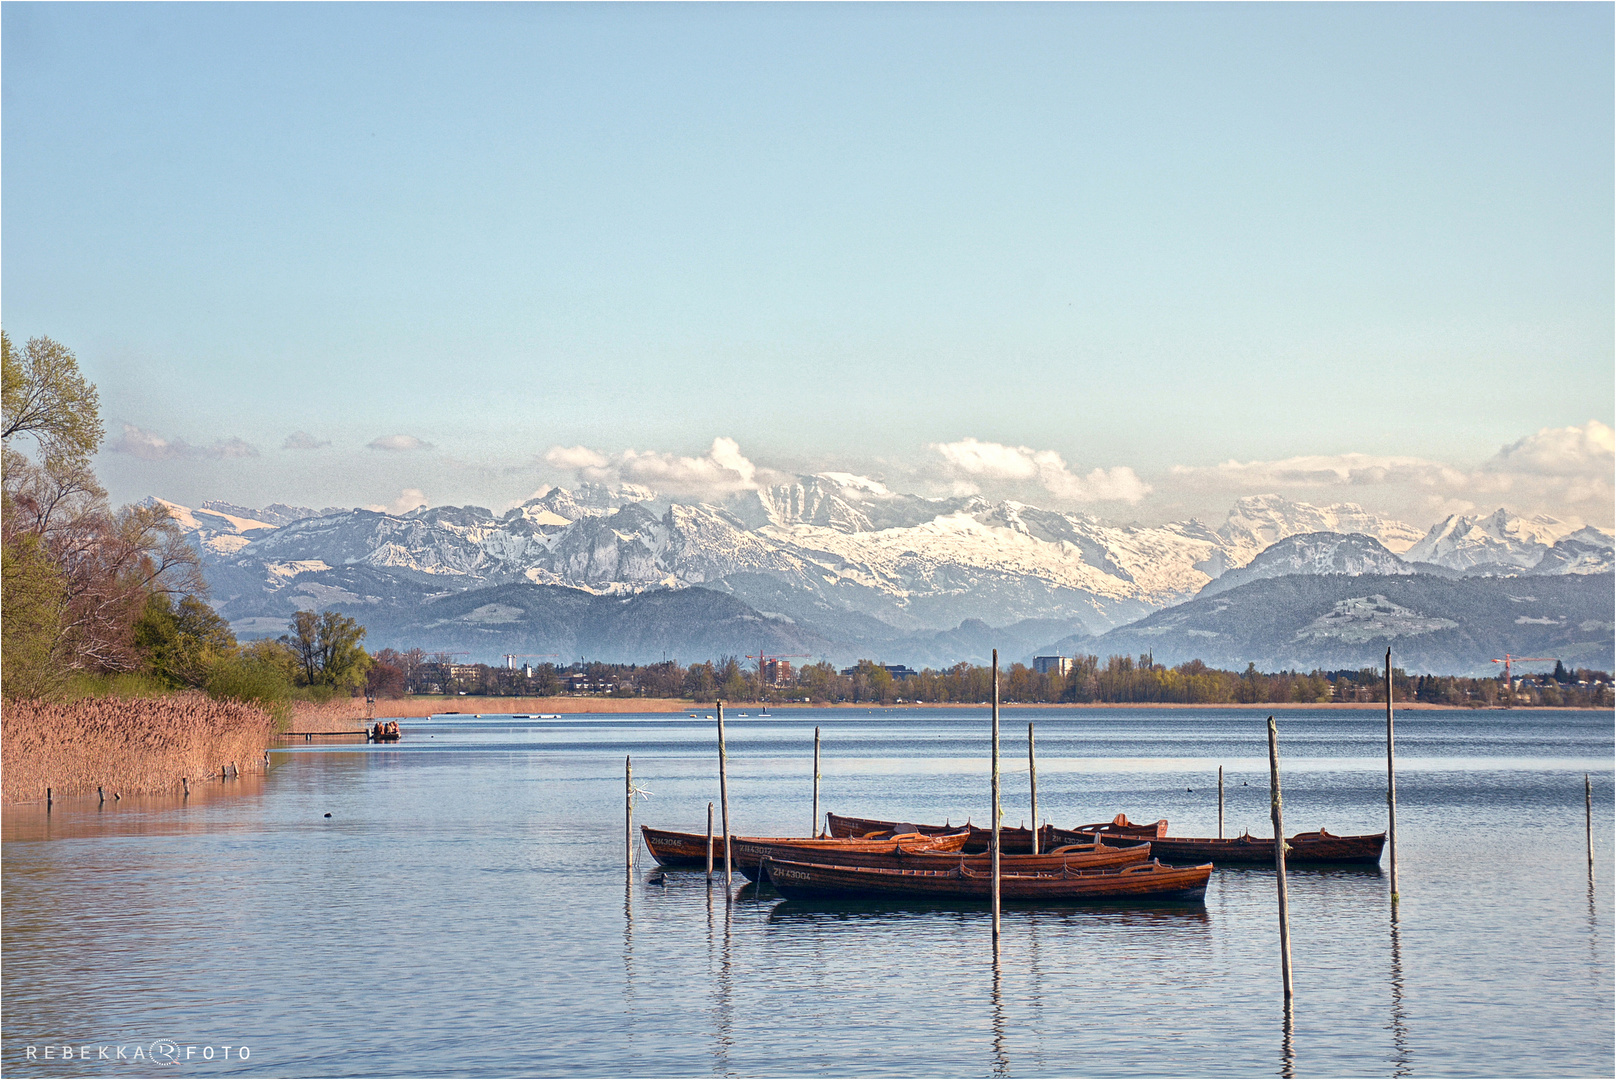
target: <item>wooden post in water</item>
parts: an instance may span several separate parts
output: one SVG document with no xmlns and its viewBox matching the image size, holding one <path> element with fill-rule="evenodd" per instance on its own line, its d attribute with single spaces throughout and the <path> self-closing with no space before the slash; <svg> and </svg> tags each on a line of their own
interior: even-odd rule
<svg viewBox="0 0 1616 1080">
<path fill-rule="evenodd" d="M 991 799 L 992 803 L 991 866 L 992 942 L 994 961 L 999 959 L 1001 924 L 1001 824 L 999 738 L 999 678 L 997 649 L 992 650 L 992 692 L 991 715 L 992 732 L 991 749 Z"/>
<path fill-rule="evenodd" d="M 1394 688 L 1392 670 L 1392 649 L 1388 647 L 1386 655 L 1386 728 L 1388 779 L 1387 799 L 1388 803 L 1388 835 L 1390 867 L 1390 891 L 1392 903 L 1397 904 L 1400 899 L 1397 852 L 1395 770 L 1394 755 Z"/>
<path fill-rule="evenodd" d="M 1588 864 L 1590 879 L 1592 878 L 1594 867 L 1594 846 L 1592 832 L 1592 815 L 1591 782 L 1589 775 L 1585 773 L 1585 810 Z"/>
<path fill-rule="evenodd" d="M 1033 723 L 1029 721 L 1028 752 L 1031 800 L 1032 834 L 1032 854 L 1039 855 L 1039 825 L 1037 795 L 1037 779 L 1036 772 L 1034 727 Z"/>
<path fill-rule="evenodd" d="M 820 752 L 820 728 L 816 726 L 814 734 L 813 775 L 813 783 L 812 787 L 813 795 L 813 826 L 810 832 L 810 837 L 817 836 L 819 832 L 819 810 Z"/>
<path fill-rule="evenodd" d="M 712 880 L 714 859 L 713 803 L 709 802 L 707 810 L 707 835 L 706 858 L 706 878 L 709 884 Z"/>
<path fill-rule="evenodd" d="M 625 757 L 625 835 L 626 873 L 631 879 L 633 870 L 635 850 L 633 831 L 633 809 L 634 787 L 632 777 L 631 755 Z"/>
<path fill-rule="evenodd" d="M 1271 715 L 1267 720 L 1271 782 L 1271 813 L 1274 835 L 1284 1003 L 1288 1013 L 1292 1005 L 1293 993 L 1285 854 L 1286 843 L 1284 833 L 1277 742 L 1277 730 L 1274 719 Z"/>
<path fill-rule="evenodd" d="M 1224 768 L 1220 765 L 1218 769 L 1218 838 L 1222 839 L 1224 835 L 1224 811 L 1225 807 L 1224 790 Z"/>
<path fill-rule="evenodd" d="M 727 790 L 727 753 L 724 732 L 723 702 L 715 702 L 716 710 L 719 754 L 720 804 L 723 836 L 725 888 L 727 893 L 732 890 L 732 865 Z"/>
<path fill-rule="evenodd" d="M 47 786 L 47 812 L 49 813 L 52 807 L 53 801 L 53 793 L 51 788 Z"/>
</svg>

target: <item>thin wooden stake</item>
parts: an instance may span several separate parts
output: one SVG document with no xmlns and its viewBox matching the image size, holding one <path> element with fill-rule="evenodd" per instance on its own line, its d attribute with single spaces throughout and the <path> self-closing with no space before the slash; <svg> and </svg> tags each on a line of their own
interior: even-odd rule
<svg viewBox="0 0 1616 1080">
<path fill-rule="evenodd" d="M 820 728 L 816 726 L 814 734 L 813 777 L 813 826 L 810 832 L 810 836 L 817 836 L 819 831 L 819 810 L 820 754 Z"/>
<path fill-rule="evenodd" d="M 1271 814 L 1274 831 L 1275 859 L 1279 916 L 1283 986 L 1285 1007 L 1289 1011 L 1293 1000 L 1293 989 L 1285 855 L 1286 843 L 1284 834 L 1276 726 L 1271 715 L 1267 720 L 1271 782 Z"/>
<path fill-rule="evenodd" d="M 1589 775 L 1585 773 L 1585 809 L 1588 863 L 1591 880 L 1594 868 L 1594 847 L 1592 831 L 1592 815 L 1591 782 Z"/>
<path fill-rule="evenodd" d="M 634 865 L 635 848 L 633 832 L 633 809 L 634 791 L 631 756 L 625 756 L 625 835 L 626 873 L 631 879 Z"/>
<path fill-rule="evenodd" d="M 991 767 L 992 830 L 991 835 L 991 858 L 992 940 L 994 961 L 999 959 L 1001 927 L 1001 822 L 999 740 L 999 675 L 997 649 L 992 650 L 992 694 L 991 717 L 992 726 Z"/>
<path fill-rule="evenodd" d="M 1224 793 L 1224 768 L 1220 765 L 1218 769 L 1218 838 L 1222 839 L 1224 835 L 1225 802 Z"/>
<path fill-rule="evenodd" d="M 732 873 L 731 838 L 729 818 L 729 807 L 727 795 L 727 751 L 724 732 L 723 702 L 716 702 L 716 709 L 720 773 L 720 795 L 722 826 L 724 847 L 724 865 L 725 885 L 727 894 L 732 890 Z"/>
<path fill-rule="evenodd" d="M 709 802 L 707 809 L 707 835 L 706 858 L 706 878 L 709 883 L 712 881 L 714 858 L 713 803 Z"/>
<path fill-rule="evenodd" d="M 1034 724 L 1029 721 L 1028 730 L 1028 754 L 1031 798 L 1032 836 L 1032 854 L 1039 855 L 1039 824 L 1037 794 L 1037 777 L 1036 773 Z"/>
<path fill-rule="evenodd" d="M 1394 690 L 1392 670 L 1392 649 L 1388 647 L 1386 655 L 1386 723 L 1388 786 L 1387 792 L 1388 810 L 1388 835 L 1390 866 L 1390 890 L 1392 903 L 1398 903 L 1400 899 L 1397 852 L 1395 769 L 1394 752 L 1394 709 L 1393 702 Z"/>
<path fill-rule="evenodd" d="M 51 810 L 53 802 L 53 793 L 51 788 L 47 786 L 47 813 Z"/>
</svg>

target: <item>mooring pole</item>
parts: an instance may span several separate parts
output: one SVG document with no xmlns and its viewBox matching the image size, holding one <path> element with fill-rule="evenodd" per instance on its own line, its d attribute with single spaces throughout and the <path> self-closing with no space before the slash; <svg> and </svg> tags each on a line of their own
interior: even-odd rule
<svg viewBox="0 0 1616 1080">
<path fill-rule="evenodd" d="M 1400 899 L 1397 852 L 1395 770 L 1394 753 L 1394 688 L 1392 670 L 1392 649 L 1388 647 L 1386 655 L 1386 728 L 1388 783 L 1387 795 L 1388 809 L 1388 840 L 1390 856 L 1390 891 L 1392 903 L 1396 904 Z"/>
<path fill-rule="evenodd" d="M 819 810 L 820 754 L 820 728 L 816 726 L 814 734 L 813 775 L 813 816 L 810 837 L 817 836 L 819 832 Z"/>
<path fill-rule="evenodd" d="M 1594 870 L 1594 847 L 1592 831 L 1592 815 L 1591 782 L 1589 775 L 1585 773 L 1585 809 L 1588 863 L 1590 878 L 1591 880 Z"/>
<path fill-rule="evenodd" d="M 634 788 L 633 784 L 631 756 L 625 756 L 625 791 L 626 795 L 625 812 L 625 835 L 626 873 L 631 879 L 634 865 L 633 808 Z"/>
<path fill-rule="evenodd" d="M 714 859 L 713 803 L 709 802 L 707 810 L 707 834 L 706 857 L 706 877 L 709 884 L 712 880 Z"/>
<path fill-rule="evenodd" d="M 1032 854 L 1039 855 L 1039 824 L 1037 794 L 1037 781 L 1035 755 L 1034 725 L 1029 721 L 1028 730 L 1028 754 L 1031 798 L 1032 836 Z"/>
<path fill-rule="evenodd" d="M 999 959 L 1001 924 L 1001 824 L 999 738 L 999 675 L 997 649 L 992 650 L 992 692 L 991 715 L 992 730 L 991 753 L 991 799 L 992 803 L 991 870 L 992 946 L 995 961 Z"/>
<path fill-rule="evenodd" d="M 716 702 L 716 709 L 719 755 L 720 802 L 724 848 L 724 863 L 725 885 L 727 893 L 732 890 L 732 865 L 727 790 L 727 753 L 724 732 L 723 702 Z"/>
<path fill-rule="evenodd" d="M 1224 790 L 1224 768 L 1220 765 L 1218 769 L 1218 838 L 1222 839 L 1224 835 L 1224 811 L 1225 807 Z"/>
<path fill-rule="evenodd" d="M 1276 724 L 1271 715 L 1267 720 L 1271 782 L 1271 814 L 1274 831 L 1274 837 L 1283 985 L 1285 1007 L 1288 1012 L 1293 1002 L 1293 990 L 1285 856 L 1286 841 L 1284 835 Z"/>
</svg>

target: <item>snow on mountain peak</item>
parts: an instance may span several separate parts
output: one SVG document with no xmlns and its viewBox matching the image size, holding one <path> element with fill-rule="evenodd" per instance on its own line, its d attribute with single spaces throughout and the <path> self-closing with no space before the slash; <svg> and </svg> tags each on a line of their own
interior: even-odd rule
<svg viewBox="0 0 1616 1080">
<path fill-rule="evenodd" d="M 1538 565 L 1548 549 L 1561 539 L 1578 531 L 1574 525 L 1546 515 L 1526 518 L 1499 507 L 1492 515 L 1451 516 L 1433 526 L 1427 534 L 1404 555 L 1410 560 L 1428 562 L 1462 571 L 1485 567 L 1505 569 L 1529 569 Z"/>
</svg>

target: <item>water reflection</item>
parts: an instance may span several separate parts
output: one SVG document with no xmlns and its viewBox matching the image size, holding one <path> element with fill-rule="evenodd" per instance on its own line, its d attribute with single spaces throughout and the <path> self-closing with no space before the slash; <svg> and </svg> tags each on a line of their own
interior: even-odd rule
<svg viewBox="0 0 1616 1080">
<path fill-rule="evenodd" d="M 1294 1043 L 1294 1005 L 1288 1002 L 1284 1009 L 1282 1044 L 1282 1053 L 1280 1075 L 1288 1080 L 1292 1080 L 1296 1075 L 1296 1063 Z"/>
<path fill-rule="evenodd" d="M 734 988 L 732 938 L 733 906 L 726 892 L 723 916 L 722 941 L 719 966 L 715 981 L 715 1000 L 713 1012 L 715 1033 L 713 1053 L 715 1074 L 724 1075 L 730 1072 L 729 1056 L 734 1042 L 733 1023 L 733 992 Z"/>
<path fill-rule="evenodd" d="M 1005 1016 L 1002 995 L 1002 974 L 1000 958 L 995 946 L 995 954 L 993 958 L 991 986 L 993 1041 L 993 1075 L 1006 1076 L 1010 1074 L 1010 1063 L 1006 1045 Z"/>
<path fill-rule="evenodd" d="M 1404 980 L 1402 964 L 1398 905 L 1392 903 L 1390 910 L 1391 968 L 1390 978 L 1391 994 L 1391 1026 L 1393 1049 L 1393 1076 L 1411 1076 L 1410 1055 L 1408 1045 L 1404 1004 Z"/>
</svg>

